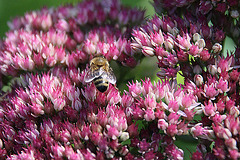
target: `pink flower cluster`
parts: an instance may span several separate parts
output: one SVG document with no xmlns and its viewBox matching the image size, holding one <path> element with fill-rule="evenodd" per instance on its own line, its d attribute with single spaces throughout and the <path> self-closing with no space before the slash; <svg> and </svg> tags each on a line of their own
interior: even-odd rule
<svg viewBox="0 0 240 160">
<path fill-rule="evenodd" d="M 221 4 L 221 1 L 181 1 L 176 8 L 169 8 L 168 12 L 169 16 L 156 16 L 144 23 L 143 18 L 143 11 L 123 7 L 117 0 L 103 1 L 89 0 L 74 6 L 64 6 L 53 9 L 44 9 L 28 13 L 23 17 L 16 18 L 9 24 L 11 29 L 0 45 L 0 87 L 4 86 L 11 75 L 15 78 L 10 91 L 0 98 L 0 159 L 7 159 L 11 160 L 24 159 L 123 159 L 184 159 L 184 151 L 174 143 L 181 136 L 193 137 L 199 142 L 195 153 L 191 153 L 191 159 L 232 159 L 236 160 L 240 158 L 240 121 L 239 117 L 240 111 L 240 52 L 239 47 L 234 52 L 223 57 L 222 46 L 225 35 L 231 33 L 215 24 L 214 19 L 209 27 L 209 19 L 198 14 L 194 14 L 193 4 L 199 4 L 197 11 L 206 12 L 203 16 L 216 10 L 209 9 L 207 13 L 202 6 Z M 161 79 L 157 82 L 151 82 L 150 77 L 140 81 L 133 81 L 126 84 L 128 89 L 121 92 L 116 85 L 109 84 L 108 90 L 103 93 L 97 90 L 93 82 L 89 83 L 84 82 L 85 69 L 90 59 L 99 54 L 103 55 L 107 60 L 114 60 L 129 67 L 134 67 L 142 56 L 156 56 L 160 70 L 157 74 Z M 158 8 L 158 2 L 162 3 L 164 7 L 173 5 L 176 1 L 162 1 L 155 1 L 155 7 Z M 187 6 L 191 7 L 182 17 L 178 16 L 179 11 Z M 179 73 L 184 79 L 184 84 L 176 84 L 176 78 Z M 234 0 L 228 0 L 225 4 L 235 6 Z M 142 26 L 135 26 L 143 23 Z"/>
<path fill-rule="evenodd" d="M 184 91 L 174 91 L 168 82 L 151 84 L 150 79 L 146 79 L 141 85 L 139 82 L 129 84 L 129 92 L 126 91 L 123 95 L 114 87 L 110 85 L 109 89 L 104 93 L 99 92 L 93 84 L 87 84 L 80 90 L 72 75 L 79 77 L 83 76 L 84 72 L 80 73 L 75 69 L 64 70 L 59 68 L 55 68 L 45 74 L 37 75 L 28 74 L 22 77 L 21 84 L 15 86 L 13 92 L 8 94 L 5 100 L 1 101 L 0 116 L 0 137 L 1 143 L 0 152 L 1 158 L 16 159 L 49 159 L 53 158 L 62 159 L 95 159 L 118 158 L 123 156 L 127 159 L 131 159 L 134 157 L 149 159 L 166 157 L 171 158 L 183 158 L 183 151 L 174 145 L 173 141 L 173 137 L 187 133 L 189 123 L 192 119 L 193 110 L 199 105 L 194 97 L 189 92 L 188 96 L 184 97 Z M 138 121 L 141 120 L 149 128 L 142 128 L 138 133 Z M 162 130 L 164 134 L 160 134 L 158 130 Z M 133 153 L 138 151 L 138 156 Z M 79 81 L 84 84 L 80 77 Z M 160 151 L 164 150 L 164 154 Z"/>
<path fill-rule="evenodd" d="M 189 20 L 192 20 L 189 22 L 195 24 L 193 23 L 199 24 L 202 20 L 207 21 L 205 22 L 203 27 L 211 23 L 213 28 L 218 29 L 224 29 L 231 37 L 238 46 L 240 44 L 239 33 L 240 35 L 239 21 L 240 13 L 239 11 L 240 7 L 240 2 L 237 0 L 154 0 L 154 7 L 156 11 L 160 14 L 164 11 L 166 11 L 168 15 L 175 16 L 179 17 L 179 15 L 183 15 L 183 17 Z"/>
<path fill-rule="evenodd" d="M 184 91 L 183 97 L 190 100 L 189 95 L 194 98 L 195 103 L 201 105 L 191 108 L 194 110 L 185 109 L 178 105 L 183 100 L 179 99 L 174 102 L 168 102 L 165 108 L 178 112 L 183 111 L 185 116 L 190 117 L 189 128 L 187 129 L 192 136 L 200 140 L 199 148 L 204 147 L 205 149 L 200 149 L 195 153 L 192 154 L 192 159 L 228 159 L 240 159 L 239 140 L 239 134 L 240 129 L 239 116 L 239 106 L 240 102 L 239 85 L 240 85 L 239 78 L 240 73 L 239 69 L 239 49 L 229 55 L 223 57 L 222 48 L 222 42 L 225 36 L 223 30 L 218 30 L 216 25 L 209 27 L 206 22 L 208 22 L 206 18 L 198 19 L 194 25 L 194 16 L 189 13 L 184 15 L 183 19 L 173 14 L 170 16 L 154 17 L 145 25 L 133 30 L 133 40 L 131 46 L 136 53 L 142 53 L 146 56 L 156 56 L 159 62 L 158 63 L 160 70 L 157 74 L 160 78 L 170 80 L 174 83 L 179 72 L 184 78 L 184 83 L 176 93 L 180 93 Z M 161 119 L 160 123 L 161 129 L 167 133 L 168 127 L 172 124 Z M 201 121 L 195 120 L 194 115 L 201 115 Z M 182 125 L 175 126 L 175 135 L 180 131 L 177 128 Z M 210 144 L 214 145 L 213 149 L 209 148 Z M 175 119 L 179 120 L 179 116 Z M 166 3 L 171 2 L 166 0 Z"/>
<path fill-rule="evenodd" d="M 59 65 L 69 67 L 76 67 L 87 63 L 89 58 L 91 59 L 95 54 L 102 54 L 107 57 L 108 60 L 117 60 L 127 66 L 133 67 L 137 64 L 137 60 L 132 53 L 130 47 L 130 40 L 131 28 L 135 25 L 140 24 L 144 17 L 144 11 L 123 7 L 117 0 L 107 1 L 108 2 L 91 0 L 89 1 L 85 1 L 75 6 L 64 6 L 53 9 L 48 9 L 44 8 L 39 11 L 34 11 L 26 13 L 24 17 L 18 17 L 9 23 L 11 30 L 6 34 L 6 38 L 3 40 L 0 55 L 0 64 L 1 72 L 7 75 L 19 75 L 21 71 L 26 71 L 35 72 L 54 67 Z"/>
<path fill-rule="evenodd" d="M 237 0 L 228 0 L 224 1 L 218 0 L 219 1 L 209 0 L 200 1 L 196 0 L 178 0 L 180 1 L 174 0 L 154 0 L 155 4 L 155 7 L 161 7 L 169 11 L 174 10 L 175 10 L 178 8 L 183 8 L 187 6 L 189 6 L 193 7 L 193 5 L 196 5 L 196 11 L 199 12 L 204 15 L 207 14 L 213 10 L 213 11 L 217 11 L 221 13 L 225 13 L 227 10 L 231 12 L 236 11 L 239 4 L 239 1 Z M 236 18 L 238 17 L 233 17 Z"/>
</svg>

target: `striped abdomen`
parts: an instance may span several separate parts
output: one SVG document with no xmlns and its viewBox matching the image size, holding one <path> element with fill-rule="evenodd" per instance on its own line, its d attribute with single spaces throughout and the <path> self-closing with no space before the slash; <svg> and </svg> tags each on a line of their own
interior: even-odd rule
<svg viewBox="0 0 240 160">
<path fill-rule="evenodd" d="M 99 77 L 95 78 L 93 81 L 96 87 L 99 91 L 103 93 L 104 92 L 108 89 L 109 84 L 107 80 L 103 79 L 100 75 Z"/>
</svg>

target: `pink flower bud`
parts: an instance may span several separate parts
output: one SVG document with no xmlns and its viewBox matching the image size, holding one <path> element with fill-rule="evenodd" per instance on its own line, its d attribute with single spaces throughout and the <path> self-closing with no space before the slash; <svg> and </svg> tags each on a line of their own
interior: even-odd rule
<svg viewBox="0 0 240 160">
<path fill-rule="evenodd" d="M 194 76 L 194 82 L 195 82 L 197 86 L 201 86 L 202 85 L 204 81 L 202 76 L 197 74 Z"/>
<path fill-rule="evenodd" d="M 177 126 L 176 124 L 170 124 L 167 128 L 166 132 L 169 136 L 173 137 L 173 136 L 177 135 L 178 131 Z"/>
<path fill-rule="evenodd" d="M 151 121 L 155 119 L 154 111 L 151 109 L 147 109 L 145 112 L 144 119 L 147 121 Z"/>
<path fill-rule="evenodd" d="M 158 128 L 162 130 L 166 130 L 168 126 L 168 123 L 163 119 L 159 119 L 158 122 Z"/>
<path fill-rule="evenodd" d="M 203 61 L 207 61 L 210 57 L 210 52 L 209 54 L 208 50 L 204 49 L 200 52 L 200 59 Z"/>
</svg>

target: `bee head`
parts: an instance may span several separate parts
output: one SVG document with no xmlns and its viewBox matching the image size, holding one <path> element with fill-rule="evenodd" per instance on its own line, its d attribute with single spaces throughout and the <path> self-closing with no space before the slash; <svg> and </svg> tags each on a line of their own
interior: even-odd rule
<svg viewBox="0 0 240 160">
<path fill-rule="evenodd" d="M 90 65 L 95 65 L 99 67 L 100 67 L 107 64 L 108 66 L 108 62 L 104 56 L 98 56 L 96 57 L 95 57 L 91 60 Z"/>
</svg>

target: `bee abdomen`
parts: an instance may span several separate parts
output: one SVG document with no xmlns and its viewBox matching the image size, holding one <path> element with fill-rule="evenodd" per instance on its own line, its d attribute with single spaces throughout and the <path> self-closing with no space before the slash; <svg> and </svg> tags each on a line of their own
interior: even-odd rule
<svg viewBox="0 0 240 160">
<path fill-rule="evenodd" d="M 105 92 L 108 88 L 109 84 L 108 81 L 104 80 L 101 76 L 99 77 L 98 77 L 94 79 L 94 83 L 97 89 L 101 92 Z"/>
</svg>

